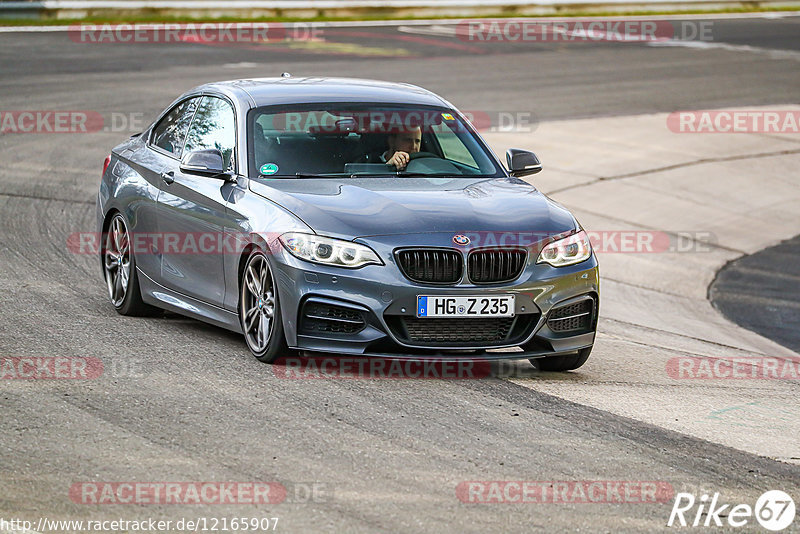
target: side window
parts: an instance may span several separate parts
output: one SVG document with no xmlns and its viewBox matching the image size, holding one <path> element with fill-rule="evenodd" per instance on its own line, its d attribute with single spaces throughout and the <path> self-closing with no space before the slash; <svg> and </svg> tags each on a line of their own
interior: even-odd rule
<svg viewBox="0 0 800 534">
<path fill-rule="evenodd" d="M 171 153 L 180 158 L 189 125 L 197 107 L 200 97 L 196 97 L 187 100 L 177 105 L 166 115 L 161 120 L 155 127 L 151 139 L 151 144 Z"/>
<path fill-rule="evenodd" d="M 204 96 L 199 106 L 188 132 L 185 147 L 185 152 L 215 148 L 221 151 L 226 169 L 230 171 L 235 170 L 235 162 L 232 156 L 236 138 L 234 114 L 232 106 L 225 100 L 216 97 Z"/>
</svg>

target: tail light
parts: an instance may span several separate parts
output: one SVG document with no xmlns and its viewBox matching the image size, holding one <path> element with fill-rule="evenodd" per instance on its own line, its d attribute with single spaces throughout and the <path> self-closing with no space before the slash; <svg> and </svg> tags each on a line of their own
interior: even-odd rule
<svg viewBox="0 0 800 534">
<path fill-rule="evenodd" d="M 101 177 L 104 176 L 111 161 L 111 155 L 110 155 L 106 157 L 103 164 L 103 169 Z"/>
</svg>

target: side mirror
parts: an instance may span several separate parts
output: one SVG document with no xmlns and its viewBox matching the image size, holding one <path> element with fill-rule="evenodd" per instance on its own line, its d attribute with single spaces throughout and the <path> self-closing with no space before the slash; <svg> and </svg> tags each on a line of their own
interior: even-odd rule
<svg viewBox="0 0 800 534">
<path fill-rule="evenodd" d="M 515 177 L 520 177 L 535 174 L 542 170 L 542 165 L 534 153 L 526 150 L 510 148 L 506 153 L 506 157 L 507 165 L 511 175 Z"/>
<path fill-rule="evenodd" d="M 181 171 L 188 174 L 195 174 L 207 176 L 217 176 L 225 174 L 224 163 L 224 159 L 220 150 L 216 149 L 203 149 L 190 152 L 183 157 L 180 166 Z"/>
</svg>

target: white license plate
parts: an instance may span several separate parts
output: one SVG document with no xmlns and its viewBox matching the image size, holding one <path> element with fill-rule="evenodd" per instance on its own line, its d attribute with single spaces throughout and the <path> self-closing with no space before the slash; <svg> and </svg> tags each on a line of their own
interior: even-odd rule
<svg viewBox="0 0 800 534">
<path fill-rule="evenodd" d="M 417 317 L 514 317 L 514 295 L 490 295 L 488 296 L 417 296 Z"/>
</svg>

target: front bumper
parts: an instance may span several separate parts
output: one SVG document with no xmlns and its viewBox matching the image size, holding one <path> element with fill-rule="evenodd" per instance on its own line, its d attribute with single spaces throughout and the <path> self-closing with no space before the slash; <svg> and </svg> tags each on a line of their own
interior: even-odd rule
<svg viewBox="0 0 800 534">
<path fill-rule="evenodd" d="M 285 333 L 289 347 L 304 351 L 380 357 L 449 360 L 478 359 L 523 359 L 574 353 L 594 343 L 599 297 L 598 267 L 595 255 L 578 265 L 556 268 L 536 262 L 531 254 L 521 275 L 515 281 L 499 284 L 474 285 L 468 282 L 445 286 L 416 283 L 405 278 L 395 261 L 393 251 L 409 243 L 398 243 L 398 238 L 413 239 L 414 246 L 439 246 L 443 239 L 452 239 L 452 233 L 444 235 L 386 236 L 359 240 L 374 248 L 386 265 L 371 265 L 352 270 L 313 264 L 297 259 L 281 247 L 273 251 L 272 257 Z M 425 328 L 432 319 L 416 319 L 417 295 L 486 295 L 515 294 L 515 317 L 508 327 L 508 336 L 490 341 L 421 341 L 408 334 L 411 326 Z M 590 326 L 574 333 L 554 331 L 547 322 L 551 310 L 582 299 L 591 299 L 593 303 Z M 326 332 L 308 328 L 308 317 L 317 317 L 309 308 L 314 305 L 337 307 L 342 318 L 363 316 L 364 327 L 337 332 Z M 478 327 L 480 319 L 460 319 L 466 331 Z"/>
</svg>

